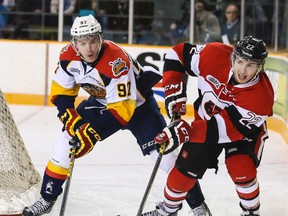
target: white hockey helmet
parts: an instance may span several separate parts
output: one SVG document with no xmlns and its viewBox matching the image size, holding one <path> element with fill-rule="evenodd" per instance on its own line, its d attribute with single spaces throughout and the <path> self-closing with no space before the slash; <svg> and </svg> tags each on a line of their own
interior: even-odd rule
<svg viewBox="0 0 288 216">
<path fill-rule="evenodd" d="M 95 17 L 90 14 L 91 15 L 86 16 L 78 17 L 75 18 L 72 26 L 70 31 L 71 41 L 73 43 L 75 43 L 75 39 L 76 40 L 80 38 L 87 37 L 100 36 L 102 39 L 102 29 L 100 24 L 96 19 Z"/>
<path fill-rule="evenodd" d="M 85 61 L 86 61 L 84 57 L 79 52 L 76 45 L 77 40 L 83 38 L 95 38 L 97 42 L 98 46 L 97 55 L 97 57 L 101 49 L 103 41 L 101 25 L 100 24 L 96 19 L 95 17 L 90 14 L 91 15 L 86 16 L 78 17 L 75 18 L 72 26 L 70 32 L 70 40 L 73 48 L 80 57 Z"/>
</svg>

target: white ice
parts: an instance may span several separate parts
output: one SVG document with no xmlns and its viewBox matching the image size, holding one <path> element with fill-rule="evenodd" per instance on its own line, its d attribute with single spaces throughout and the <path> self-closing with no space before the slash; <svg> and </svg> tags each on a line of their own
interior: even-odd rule
<svg viewBox="0 0 288 216">
<path fill-rule="evenodd" d="M 66 209 L 67 216 L 135 216 L 139 207 L 154 165 L 150 157 L 143 157 L 141 152 L 134 138 L 129 131 L 120 131 L 104 141 L 98 143 L 90 154 L 76 161 Z M 270 137 L 266 143 L 261 165 L 258 170 L 261 193 L 261 216 L 288 216 L 288 146 L 279 134 L 270 130 Z M 61 131 L 61 124 L 56 116 L 57 112 L 55 107 L 49 107 L 10 105 L 10 108 L 33 163 L 41 176 L 49 158 L 53 143 Z M 207 203 L 214 216 L 226 216 L 241 215 L 238 200 L 234 187 L 228 175 L 221 154 L 219 171 L 216 176 L 212 170 L 207 171 L 201 181 L 202 189 L 205 195 Z M 153 210 L 156 202 L 162 200 L 166 175 L 163 171 L 159 170 L 143 211 Z M 54 209 L 49 215 L 59 215 L 59 211 L 62 197 L 59 197 Z M 185 202 L 183 209 L 179 212 L 179 216 L 188 215 L 189 208 Z"/>
</svg>

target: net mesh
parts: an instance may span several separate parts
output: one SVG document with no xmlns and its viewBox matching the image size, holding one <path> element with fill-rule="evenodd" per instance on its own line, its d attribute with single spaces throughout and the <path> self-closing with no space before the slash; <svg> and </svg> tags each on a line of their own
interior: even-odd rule
<svg viewBox="0 0 288 216">
<path fill-rule="evenodd" d="M 17 212 L 21 211 L 24 205 L 29 205 L 34 199 L 38 189 L 41 178 L 39 174 L 32 163 L 19 132 L 17 128 L 6 101 L 1 90 L 0 91 L 0 164 L 0 214 L 12 212 Z"/>
</svg>

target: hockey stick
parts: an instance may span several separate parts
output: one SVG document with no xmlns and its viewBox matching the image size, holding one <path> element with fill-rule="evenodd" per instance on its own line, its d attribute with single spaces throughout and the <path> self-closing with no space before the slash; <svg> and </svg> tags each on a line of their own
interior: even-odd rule
<svg viewBox="0 0 288 216">
<path fill-rule="evenodd" d="M 68 197 L 68 195 L 70 187 L 72 175 L 75 161 L 75 155 L 76 147 L 73 147 L 71 151 L 70 160 L 68 171 L 65 187 L 64 189 L 62 201 L 60 211 L 60 215 L 58 216 L 64 216 L 65 211 Z"/>
<path fill-rule="evenodd" d="M 165 143 L 161 145 L 158 156 L 153 169 L 147 186 L 144 194 L 139 208 L 136 216 L 141 216 L 143 209 L 149 194 L 156 176 L 157 172 L 161 162 L 164 151 L 166 147 L 167 143 Z M 177 114 L 173 114 L 170 124 L 175 120 L 176 116 L 178 116 Z"/>
</svg>

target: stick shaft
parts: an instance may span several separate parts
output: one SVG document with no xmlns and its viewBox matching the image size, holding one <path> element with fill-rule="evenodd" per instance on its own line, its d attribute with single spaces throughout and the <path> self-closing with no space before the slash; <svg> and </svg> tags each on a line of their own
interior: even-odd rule
<svg viewBox="0 0 288 216">
<path fill-rule="evenodd" d="M 159 167 L 162 159 L 163 154 L 167 144 L 162 144 L 160 148 L 158 156 L 155 164 L 151 175 L 147 186 L 144 194 L 139 208 L 136 216 L 141 216 L 142 212 L 148 196 L 152 187 L 153 183 L 157 173 Z M 177 118 L 179 118 L 180 117 L 176 114 L 173 114 L 170 124 Z"/>
<path fill-rule="evenodd" d="M 70 162 L 68 172 L 66 181 L 64 190 L 63 195 L 60 211 L 60 215 L 58 216 L 64 216 L 67 202 L 68 198 L 69 191 L 71 182 L 72 176 L 75 160 L 75 152 L 76 148 L 75 147 L 72 149 Z"/>
<path fill-rule="evenodd" d="M 151 175 L 147 186 L 144 194 L 139 208 L 137 214 L 137 216 L 141 216 L 141 214 L 143 210 L 145 204 L 148 196 L 152 187 L 154 181 L 158 170 L 159 166 L 160 165 L 163 154 L 161 150 L 159 153 L 155 164 Z"/>
</svg>

